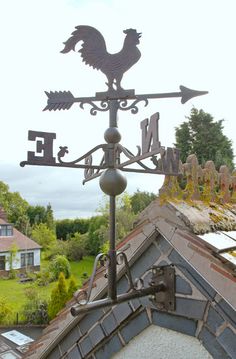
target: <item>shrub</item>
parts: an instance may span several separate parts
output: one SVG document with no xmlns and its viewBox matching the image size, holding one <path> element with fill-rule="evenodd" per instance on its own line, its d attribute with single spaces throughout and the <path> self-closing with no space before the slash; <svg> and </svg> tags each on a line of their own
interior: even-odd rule
<svg viewBox="0 0 236 359">
<path fill-rule="evenodd" d="M 65 277 L 62 271 L 59 275 L 59 277 L 57 285 L 52 291 L 51 296 L 48 307 L 48 313 L 50 320 L 54 318 L 59 311 L 63 308 L 68 298 L 68 294 L 66 286 Z"/>
<path fill-rule="evenodd" d="M 56 240 L 45 253 L 45 258 L 49 260 L 53 259 L 56 255 L 67 255 L 67 249 L 68 245 L 67 241 L 60 240 Z"/>
<path fill-rule="evenodd" d="M 82 259 L 85 254 L 86 256 L 86 252 L 85 248 L 87 243 L 87 238 L 88 238 L 86 234 L 83 234 L 83 235 L 77 232 L 78 233 L 75 233 L 73 237 L 70 238 L 67 242 L 67 258 L 71 261 L 77 261 Z"/>
<path fill-rule="evenodd" d="M 64 274 L 65 278 L 69 278 L 71 273 L 71 270 L 69 262 L 67 258 L 63 255 L 59 255 L 55 257 L 49 265 L 49 270 L 52 274 L 53 279 L 55 280 L 59 278 L 59 274 L 62 272 Z"/>
<path fill-rule="evenodd" d="M 39 272 L 36 274 L 36 284 L 39 286 L 46 286 L 52 281 L 53 281 L 52 275 L 51 275 L 50 271 L 46 268 L 44 269 L 43 269 Z"/>
<path fill-rule="evenodd" d="M 108 254 L 109 250 L 109 245 L 110 247 L 109 241 L 105 241 L 102 246 L 101 248 L 101 252 L 105 254 Z"/>
<path fill-rule="evenodd" d="M 4 297 L 0 297 L 0 324 L 7 324 L 9 319 L 12 314 L 12 309 L 11 307 L 8 303 L 7 299 Z"/>
<path fill-rule="evenodd" d="M 9 271 L 9 279 L 15 279 L 16 277 L 16 270 L 11 268 Z"/>
<path fill-rule="evenodd" d="M 41 223 L 39 224 L 34 226 L 32 230 L 32 239 L 34 240 L 43 247 L 43 250 L 46 250 L 52 246 L 52 244 L 56 242 L 56 237 L 55 233 L 52 229 L 48 228 L 46 224 L 45 223 Z"/>
<path fill-rule="evenodd" d="M 72 276 L 70 279 L 68 287 L 67 296 L 67 298 L 68 300 L 72 298 L 74 293 L 77 291 L 78 287 L 78 285 L 77 285 L 74 277 Z"/>
<path fill-rule="evenodd" d="M 88 273 L 87 272 L 83 272 L 82 275 L 82 279 L 87 279 L 88 277 Z"/>
<path fill-rule="evenodd" d="M 27 324 L 47 324 L 48 322 L 48 304 L 46 300 L 39 299 L 36 301 L 27 301 L 23 308 L 23 315 Z"/>
<path fill-rule="evenodd" d="M 48 323 L 48 304 L 46 300 L 42 299 L 39 297 L 37 289 L 36 289 L 33 284 L 32 286 L 26 287 L 25 290 L 25 294 L 27 298 L 27 300 L 23 308 L 22 312 L 26 322 L 32 324 L 44 324 Z"/>
</svg>

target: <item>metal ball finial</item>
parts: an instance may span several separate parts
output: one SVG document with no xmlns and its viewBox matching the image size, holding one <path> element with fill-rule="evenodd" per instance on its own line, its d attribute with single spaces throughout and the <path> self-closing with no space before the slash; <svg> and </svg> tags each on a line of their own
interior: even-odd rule
<svg viewBox="0 0 236 359">
<path fill-rule="evenodd" d="M 104 138 L 107 143 L 119 143 L 121 139 L 121 135 L 117 127 L 110 127 L 105 131 L 104 136 Z"/>
<path fill-rule="evenodd" d="M 126 177 L 123 174 L 119 169 L 109 168 L 103 172 L 103 173 L 100 178 L 99 183 L 101 190 L 106 194 L 111 196 L 115 196 L 120 194 L 126 189 L 127 183 Z"/>
</svg>

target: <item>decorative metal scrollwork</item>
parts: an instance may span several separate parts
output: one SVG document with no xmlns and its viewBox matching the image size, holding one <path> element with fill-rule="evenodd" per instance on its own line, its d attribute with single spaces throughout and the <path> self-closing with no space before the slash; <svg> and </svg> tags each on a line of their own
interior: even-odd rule
<svg viewBox="0 0 236 359">
<path fill-rule="evenodd" d="M 106 144 L 100 144 L 95 147 L 82 156 L 76 159 L 77 160 L 69 161 L 67 162 L 62 160 L 62 156 L 63 158 L 67 152 L 68 155 L 69 151 L 67 146 L 59 146 L 60 150 L 57 155 L 58 159 L 58 162 L 62 164 L 75 165 L 82 161 L 87 159 L 96 151 L 100 149 L 104 150 L 106 146 Z M 91 167 L 93 168 L 97 168 L 100 166 L 94 166 L 96 167 Z"/>
<path fill-rule="evenodd" d="M 134 155 L 131 151 L 119 144 L 118 144 L 117 148 L 119 151 L 119 153 L 124 153 L 127 158 L 132 159 L 136 157 L 141 155 L 141 148 L 138 144 L 136 147 L 137 147 L 138 151 L 136 155 Z"/>
<path fill-rule="evenodd" d="M 74 297 L 76 301 L 80 306 L 84 306 L 85 305 L 90 301 L 92 289 L 93 287 L 97 269 L 99 265 L 105 267 L 106 269 L 104 276 L 105 277 L 107 278 L 107 273 L 109 265 L 110 259 L 109 254 L 108 254 L 101 253 L 96 256 L 95 260 L 92 274 L 89 281 L 88 289 L 86 290 L 80 290 Z M 136 281 L 133 281 L 127 257 L 125 253 L 123 252 L 117 252 L 116 257 L 117 265 L 124 265 L 125 267 L 125 274 L 128 281 L 129 286 L 127 292 L 140 290 L 144 288 L 144 283 L 142 279 L 140 278 L 134 280 Z"/>
<path fill-rule="evenodd" d="M 89 285 L 87 290 L 80 290 L 74 297 L 77 303 L 82 306 L 87 304 L 90 300 L 92 290 L 95 277 L 98 265 L 105 266 L 106 266 L 107 269 L 109 265 L 109 257 L 107 254 L 101 253 L 96 256 L 95 260 L 92 274 L 89 281 Z"/>
<path fill-rule="evenodd" d="M 136 106 L 139 102 L 143 101 L 145 102 L 144 106 L 146 107 L 148 104 L 148 100 L 147 98 L 143 98 L 141 99 L 136 99 L 133 103 L 129 105 L 127 99 L 123 99 L 119 101 L 119 105 L 118 109 L 123 110 L 121 111 L 126 111 L 131 110 L 132 115 L 133 114 L 137 114 L 139 110 L 137 106 Z"/>
<path fill-rule="evenodd" d="M 80 105 L 80 108 L 84 109 L 84 105 L 87 105 L 85 104 L 92 106 L 92 108 L 90 110 L 90 114 L 94 116 L 97 115 L 97 111 L 102 112 L 108 111 L 110 107 L 109 102 L 108 100 L 102 100 L 100 103 L 100 107 L 91 100 L 88 99 L 88 100 L 81 101 L 79 107 Z"/>
<path fill-rule="evenodd" d="M 85 164 L 89 167 L 84 170 L 84 177 L 83 184 L 84 184 L 89 181 L 100 176 L 102 171 L 102 169 L 105 164 L 105 156 L 103 155 L 102 159 L 99 166 L 102 168 L 98 168 L 95 172 L 95 169 L 91 167 L 93 162 L 93 160 L 92 155 L 89 155 L 89 156 L 85 158 Z"/>
<path fill-rule="evenodd" d="M 128 282 L 129 286 L 128 291 L 132 290 L 136 290 L 135 285 L 133 282 L 131 272 L 129 266 L 127 257 L 125 253 L 123 252 L 117 252 L 116 259 L 117 257 L 117 264 L 120 265 L 124 264 L 125 266 L 126 271 L 126 275 Z"/>
<path fill-rule="evenodd" d="M 141 150 L 140 146 L 137 146 L 139 152 L 135 155 L 130 151 L 126 148 L 119 144 L 118 144 L 117 148 L 119 152 L 124 154 L 129 160 L 119 164 L 118 168 L 122 169 L 123 170 L 128 170 L 124 167 L 134 163 L 138 165 L 145 170 L 149 172 L 151 171 L 151 172 L 155 171 L 156 173 L 161 172 L 160 164 L 156 158 L 156 156 L 153 155 L 150 160 L 152 161 L 155 166 L 155 168 L 148 167 L 148 166 L 141 162 L 143 160 L 150 156 L 150 152 L 147 157 L 147 155 L 141 155 Z M 164 147 L 160 147 L 160 149 L 158 149 L 157 153 L 164 153 L 165 151 Z"/>
</svg>

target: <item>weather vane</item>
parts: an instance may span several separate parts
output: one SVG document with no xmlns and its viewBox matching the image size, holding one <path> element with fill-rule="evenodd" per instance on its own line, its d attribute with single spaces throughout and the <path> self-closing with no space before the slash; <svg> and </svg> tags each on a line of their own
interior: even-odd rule
<svg viewBox="0 0 236 359">
<path fill-rule="evenodd" d="M 180 92 L 136 95 L 134 89 L 125 90 L 120 86 L 124 73 L 130 69 L 140 58 L 141 54 L 137 46 L 140 41 L 141 34 L 134 29 L 123 30 L 125 37 L 123 47 L 120 52 L 113 54 L 107 52 L 105 40 L 98 30 L 90 26 L 77 26 L 69 38 L 64 44 L 64 49 L 60 52 L 67 53 L 76 49 L 77 44 L 82 40 L 82 45 L 79 51 L 84 63 L 103 72 L 107 79 L 107 92 L 98 92 L 92 97 L 74 97 L 70 91 L 45 92 L 48 98 L 47 105 L 44 110 L 52 111 L 69 109 L 74 103 L 78 103 L 83 110 L 86 105 L 90 105 L 90 115 L 96 115 L 98 111 L 103 112 L 109 111 L 109 126 L 104 135 L 105 143 L 98 145 L 85 154 L 72 161 L 66 161 L 65 158 L 69 151 L 67 146 L 60 146 L 57 154 L 57 158 L 53 157 L 53 142 L 56 138 L 56 133 L 29 131 L 28 140 L 36 142 L 36 152 L 28 151 L 27 161 L 21 162 L 20 166 L 31 165 L 84 168 L 84 183 L 100 176 L 99 182 L 101 190 L 110 197 L 110 210 L 109 225 L 110 229 L 109 250 L 107 254 L 101 253 L 95 258 L 94 268 L 87 291 L 80 291 L 76 299 L 78 304 L 71 309 L 72 315 L 123 302 L 138 297 L 154 295 L 154 303 L 161 308 L 174 310 L 175 300 L 175 281 L 174 268 L 170 266 L 151 268 L 152 277 L 148 287 L 144 287 L 141 279 L 133 281 L 127 258 L 124 252 L 118 252 L 115 247 L 116 235 L 116 196 L 120 194 L 126 189 L 127 181 L 122 172 L 151 173 L 177 176 L 180 172 L 179 166 L 180 162 L 179 150 L 175 148 L 164 148 L 161 144 L 158 131 L 159 113 L 155 113 L 148 119 L 141 120 L 141 143 L 136 154 L 120 144 L 121 136 L 118 130 L 117 117 L 117 111 L 129 111 L 133 114 L 138 114 L 138 102 L 143 102 L 146 107 L 150 99 L 180 97 L 183 104 L 193 97 L 206 94 L 208 91 L 195 91 L 180 85 Z M 107 268 L 108 286 L 108 298 L 94 301 L 90 300 L 97 264 L 105 264 Z M 124 263 L 129 285 L 128 292 L 118 295 L 116 286 L 117 276 L 117 264 Z M 101 151 L 101 158 L 98 164 L 93 164 L 93 153 Z M 147 165 L 146 159 L 150 160 L 151 164 Z"/>
</svg>

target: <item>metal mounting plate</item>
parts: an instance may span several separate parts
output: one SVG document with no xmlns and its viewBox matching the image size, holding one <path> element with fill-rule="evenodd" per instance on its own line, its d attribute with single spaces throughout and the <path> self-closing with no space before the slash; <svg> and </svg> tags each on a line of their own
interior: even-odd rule
<svg viewBox="0 0 236 359">
<path fill-rule="evenodd" d="M 162 284 L 164 288 L 163 291 L 160 291 L 154 294 L 151 299 L 153 303 L 159 310 L 174 311 L 175 309 L 175 268 L 171 266 L 164 266 L 160 267 L 153 267 L 152 270 L 152 274 L 151 285 L 155 287 L 155 286 L 159 286 Z"/>
</svg>

